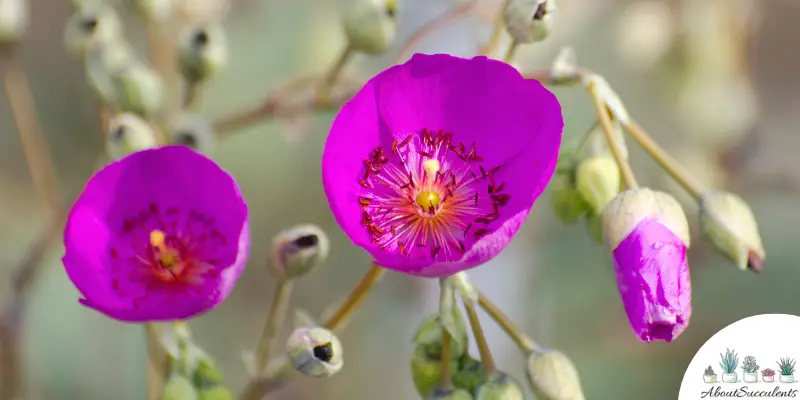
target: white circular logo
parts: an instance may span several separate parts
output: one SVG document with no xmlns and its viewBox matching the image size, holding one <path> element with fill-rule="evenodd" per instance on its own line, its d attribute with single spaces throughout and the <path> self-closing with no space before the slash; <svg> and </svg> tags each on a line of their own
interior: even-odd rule
<svg viewBox="0 0 800 400">
<path fill-rule="evenodd" d="M 734 398 L 739 399 L 800 398 L 800 372 L 797 363 L 800 358 L 800 317 L 782 314 L 766 314 L 749 317 L 727 326 L 712 337 L 702 346 L 692 360 L 684 376 L 680 389 L 679 400 L 717 399 Z"/>
</svg>

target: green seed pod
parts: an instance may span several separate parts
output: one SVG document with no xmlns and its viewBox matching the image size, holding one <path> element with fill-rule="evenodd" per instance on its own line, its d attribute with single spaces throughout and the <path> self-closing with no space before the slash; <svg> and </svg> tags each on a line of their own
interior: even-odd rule
<svg viewBox="0 0 800 400">
<path fill-rule="evenodd" d="M 176 373 L 173 373 L 167 380 L 164 386 L 164 392 L 163 390 L 162 400 L 199 400 L 198 394 L 191 380 L 184 376 Z"/>
<path fill-rule="evenodd" d="M 111 74 L 115 103 L 124 111 L 132 112 L 146 118 L 158 113 L 163 105 L 164 101 L 164 90 L 161 77 L 154 71 L 141 63 L 135 62 L 125 65 Z"/>
<path fill-rule="evenodd" d="M 590 206 L 579 193 L 571 177 L 567 175 L 559 174 L 552 179 L 550 186 L 551 194 L 550 202 L 555 215 L 565 224 L 574 224 L 590 211 Z"/>
<path fill-rule="evenodd" d="M 169 142 L 172 144 L 183 145 L 205 154 L 210 154 L 215 150 L 217 142 L 211 121 L 200 115 L 190 114 L 181 114 L 171 122 L 169 133 Z"/>
<path fill-rule="evenodd" d="M 227 40 L 223 28 L 217 24 L 199 24 L 186 27 L 179 32 L 177 44 L 179 68 L 185 79 L 190 82 L 199 82 L 210 78 L 226 66 L 228 57 Z"/>
<path fill-rule="evenodd" d="M 311 224 L 305 224 L 290 228 L 281 232 L 273 239 L 271 268 L 273 273 L 287 279 L 292 279 L 304 276 L 325 262 L 330 252 L 330 242 L 324 231 L 318 226 Z"/>
<path fill-rule="evenodd" d="M 290 336 L 287 342 L 287 353 L 295 369 L 307 376 L 314 377 L 328 377 L 338 372 L 343 367 L 342 347 L 338 338 L 329 330 L 319 327 L 305 328 L 296 329 Z"/>
<path fill-rule="evenodd" d="M 68 19 L 64 33 L 64 41 L 68 52 L 75 57 L 83 57 L 88 49 L 95 43 L 101 43 L 114 40 L 119 40 L 123 37 L 122 24 L 116 11 L 111 7 L 102 3 L 88 3 L 78 8 L 74 14 Z"/>
<path fill-rule="evenodd" d="M 414 386 L 421 398 L 426 398 L 432 395 L 440 382 L 441 372 L 441 360 L 438 358 L 433 358 L 429 356 L 424 348 L 417 347 L 414 351 L 410 363 L 412 379 Z"/>
<path fill-rule="evenodd" d="M 426 398 L 429 400 L 473 400 L 471 393 L 463 389 L 455 388 L 437 388 L 431 395 Z"/>
<path fill-rule="evenodd" d="M 116 160 L 135 152 L 146 149 L 157 147 L 158 143 L 153 128 L 143 119 L 131 113 L 122 113 L 114 116 L 109 123 L 108 132 L 106 136 L 106 152 L 109 159 Z"/>
<path fill-rule="evenodd" d="M 621 184 L 621 176 L 619 168 L 613 157 L 609 156 L 595 156 L 583 160 L 578 163 L 576 174 L 576 186 L 577 190 L 588 204 L 595 215 L 600 215 L 605 206 L 618 194 Z"/>
<path fill-rule="evenodd" d="M 467 390 L 470 393 L 474 393 L 477 388 L 482 382 L 484 378 L 484 371 L 482 362 L 467 355 L 466 357 L 461 360 L 460 367 L 455 372 L 452 377 L 453 384 L 457 387 Z"/>
<path fill-rule="evenodd" d="M 584 400 L 585 398 L 581 388 L 580 381 L 576 367 L 568 357 L 559 351 L 548 349 L 536 349 L 530 355 L 527 364 L 527 374 L 537 400 Z"/>
<path fill-rule="evenodd" d="M 85 57 L 85 65 L 87 80 L 100 98 L 105 103 L 110 103 L 114 102 L 114 88 L 112 80 L 112 73 L 120 69 L 125 65 L 134 61 L 134 53 L 128 44 L 124 41 L 120 39 L 103 42 L 97 42 L 92 44 L 87 50 Z"/>
<path fill-rule="evenodd" d="M 413 342 L 417 348 L 423 348 L 430 359 L 437 359 L 441 358 L 442 344 L 442 326 L 440 316 L 436 313 L 428 317 L 419 325 L 413 338 Z M 457 337 L 454 336 L 451 341 L 451 355 L 453 359 L 461 358 L 466 352 L 468 348 L 468 335 L 466 326 L 463 318 L 458 308 L 454 307 L 454 323 Z"/>
<path fill-rule="evenodd" d="M 343 16 L 343 28 L 350 45 L 354 50 L 371 55 L 375 55 L 385 52 L 394 40 L 397 29 L 397 0 L 351 0 L 350 4 L 346 9 Z"/>
<path fill-rule="evenodd" d="M 27 30 L 29 23 L 29 5 L 28 0 L 0 0 L 0 44 L 8 44 L 17 42 L 20 38 Z"/>
<path fill-rule="evenodd" d="M 720 253 L 732 260 L 739 269 L 743 270 L 750 269 L 756 272 L 760 272 L 762 263 L 765 258 L 765 252 L 759 232 L 756 220 L 749 205 L 739 196 L 731 193 L 716 191 L 712 191 L 704 194 L 700 200 L 700 222 L 703 233 L 713 244 Z"/>
<path fill-rule="evenodd" d="M 512 377 L 502 372 L 498 371 L 485 378 L 485 379 L 477 388 L 474 396 L 475 400 L 525 400 L 525 395 L 523 389 Z"/>
<path fill-rule="evenodd" d="M 503 11 L 503 15 L 507 31 L 514 40 L 520 43 L 529 43 L 541 41 L 547 38 L 550 34 L 553 28 L 557 12 L 557 8 L 554 0 L 507 0 Z"/>
</svg>

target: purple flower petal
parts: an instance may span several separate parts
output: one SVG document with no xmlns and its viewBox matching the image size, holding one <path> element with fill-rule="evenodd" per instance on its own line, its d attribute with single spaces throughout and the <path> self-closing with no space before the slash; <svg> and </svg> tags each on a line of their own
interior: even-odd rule
<svg viewBox="0 0 800 400">
<path fill-rule="evenodd" d="M 171 146 L 137 152 L 107 166 L 92 177 L 71 210 L 64 235 L 65 251 L 63 262 L 70 278 L 83 295 L 81 303 L 116 319 L 131 322 L 186 319 L 212 309 L 227 297 L 245 266 L 249 247 L 248 211 L 234 179 L 211 160 L 183 146 Z M 163 239 L 156 246 L 154 237 Z"/>
<path fill-rule="evenodd" d="M 631 326 L 637 336 L 644 341 L 662 340 L 669 342 L 678 337 L 688 326 L 691 314 L 691 288 L 689 267 L 686 255 L 686 246 L 681 239 L 654 218 L 646 218 L 640 222 L 613 252 L 617 283 Z"/>
<path fill-rule="evenodd" d="M 373 78 L 341 111 L 334 122 L 323 155 L 323 183 L 335 218 L 354 243 L 366 249 L 379 265 L 414 275 L 443 276 L 480 265 L 497 255 L 515 235 L 533 204 L 553 174 L 560 145 L 563 122 L 557 99 L 537 82 L 525 80 L 512 66 L 482 57 L 463 59 L 442 54 L 430 56 L 417 54 L 407 63 L 390 68 Z"/>
</svg>

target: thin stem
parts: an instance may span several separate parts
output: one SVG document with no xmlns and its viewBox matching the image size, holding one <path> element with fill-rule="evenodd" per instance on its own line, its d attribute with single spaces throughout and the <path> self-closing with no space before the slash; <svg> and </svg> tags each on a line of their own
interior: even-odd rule
<svg viewBox="0 0 800 400">
<path fill-rule="evenodd" d="M 606 104 L 597 91 L 594 83 L 589 83 L 587 89 L 592 98 L 595 110 L 595 113 L 597 117 L 610 148 L 612 155 L 619 167 L 624 184 L 629 189 L 637 188 L 638 184 L 630 165 L 623 155 L 622 145 L 614 133 L 611 119 Z"/>
<path fill-rule="evenodd" d="M 148 49 L 148 57 L 150 64 L 162 79 L 164 87 L 168 94 L 173 85 L 174 61 L 176 58 L 173 40 L 169 36 L 164 34 L 165 25 L 149 19 L 146 22 L 146 30 Z M 158 116 L 155 122 L 159 129 L 156 129 L 156 135 L 161 143 L 166 143 L 168 138 L 163 127 L 164 123 L 163 116 Z"/>
<path fill-rule="evenodd" d="M 491 56 L 496 50 L 500 43 L 505 24 L 503 14 L 503 10 L 501 9 L 497 11 L 497 15 L 493 24 L 492 31 L 489 40 L 480 52 L 483 55 L 487 56 Z"/>
<path fill-rule="evenodd" d="M 200 98 L 199 93 L 200 88 L 199 86 L 199 82 L 191 80 L 186 80 L 184 83 L 184 91 L 181 105 L 184 111 L 192 111 L 196 110 L 199 105 Z"/>
<path fill-rule="evenodd" d="M 355 52 L 352 46 L 348 43 L 334 61 L 331 65 L 322 82 L 317 92 L 316 103 L 320 105 L 326 105 L 330 103 L 332 91 L 342 71 Z"/>
<path fill-rule="evenodd" d="M 517 345 L 522 350 L 527 353 L 531 351 L 537 347 L 537 343 L 525 333 L 498 307 L 491 302 L 483 293 L 479 293 L 478 301 L 480 305 Z"/>
<path fill-rule="evenodd" d="M 264 328 L 259 342 L 257 348 L 254 376 L 259 377 L 265 373 L 269 365 L 270 359 L 270 353 L 276 339 L 278 331 L 283 325 L 287 313 L 293 287 L 293 283 L 289 280 L 280 278 L 277 283 L 272 303 L 267 317 L 267 321 Z"/>
<path fill-rule="evenodd" d="M 519 46 L 519 42 L 515 40 L 513 40 L 509 46 L 505 55 L 504 60 L 505 63 L 510 63 L 513 58 L 514 57 Z"/>
<path fill-rule="evenodd" d="M 412 34 L 401 46 L 392 64 L 399 64 L 407 59 L 414 48 L 418 46 L 425 38 L 446 26 L 462 18 L 472 11 L 475 5 L 475 1 L 469 1 L 458 5 L 450 9 L 444 13 L 436 17 L 423 25 Z"/>
<path fill-rule="evenodd" d="M 366 298 L 366 296 L 386 272 L 385 269 L 373 264 L 357 285 L 348 296 L 343 304 L 321 325 L 327 329 L 334 331 L 342 325 L 346 320 Z"/>
<path fill-rule="evenodd" d="M 496 371 L 496 366 L 483 330 L 481 326 L 479 318 L 473 302 L 466 299 L 462 299 L 472 331 L 476 341 L 482 363 L 484 368 L 484 372 L 488 375 Z"/>
<path fill-rule="evenodd" d="M 147 371 L 147 400 L 158 400 L 162 395 L 162 388 L 167 362 L 166 354 L 161 344 L 160 333 L 158 328 L 152 323 L 146 323 L 145 326 L 146 331 L 148 360 Z"/>
<path fill-rule="evenodd" d="M 622 124 L 623 127 L 634 140 L 676 181 L 695 199 L 700 199 L 704 190 L 701 184 L 693 178 L 691 174 L 673 157 L 662 148 L 634 121 L 627 124 Z"/>
<path fill-rule="evenodd" d="M 450 334 L 446 328 L 442 325 L 442 341 L 441 356 L 440 379 L 439 386 L 443 388 L 449 388 L 452 384 L 452 340 Z"/>
</svg>

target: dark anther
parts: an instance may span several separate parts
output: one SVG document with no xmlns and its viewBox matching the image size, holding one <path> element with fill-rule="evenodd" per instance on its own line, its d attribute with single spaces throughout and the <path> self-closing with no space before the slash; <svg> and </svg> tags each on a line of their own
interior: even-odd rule
<svg viewBox="0 0 800 400">
<path fill-rule="evenodd" d="M 301 236 L 294 241 L 295 245 L 301 249 L 308 248 L 318 245 L 319 240 L 318 236 L 313 234 L 309 235 Z"/>
<path fill-rule="evenodd" d="M 333 357 L 333 351 L 331 343 L 327 343 L 313 347 L 313 353 L 314 357 L 319 360 L 325 362 L 330 362 Z"/>
<path fill-rule="evenodd" d="M 547 0 L 546 0 L 541 3 L 538 6 L 533 17 L 533 20 L 542 20 L 545 16 L 547 13 Z"/>
<path fill-rule="evenodd" d="M 210 40 L 209 36 L 207 32 L 203 30 L 202 30 L 194 34 L 193 41 L 193 43 L 198 47 L 206 45 L 209 41 Z"/>
<path fill-rule="evenodd" d="M 87 18 L 81 22 L 81 26 L 88 32 L 93 32 L 96 28 L 98 26 L 99 22 L 96 18 Z"/>
<path fill-rule="evenodd" d="M 175 134 L 175 139 L 176 144 L 184 145 L 194 149 L 197 147 L 197 139 L 195 135 L 190 132 L 179 132 Z"/>
</svg>

